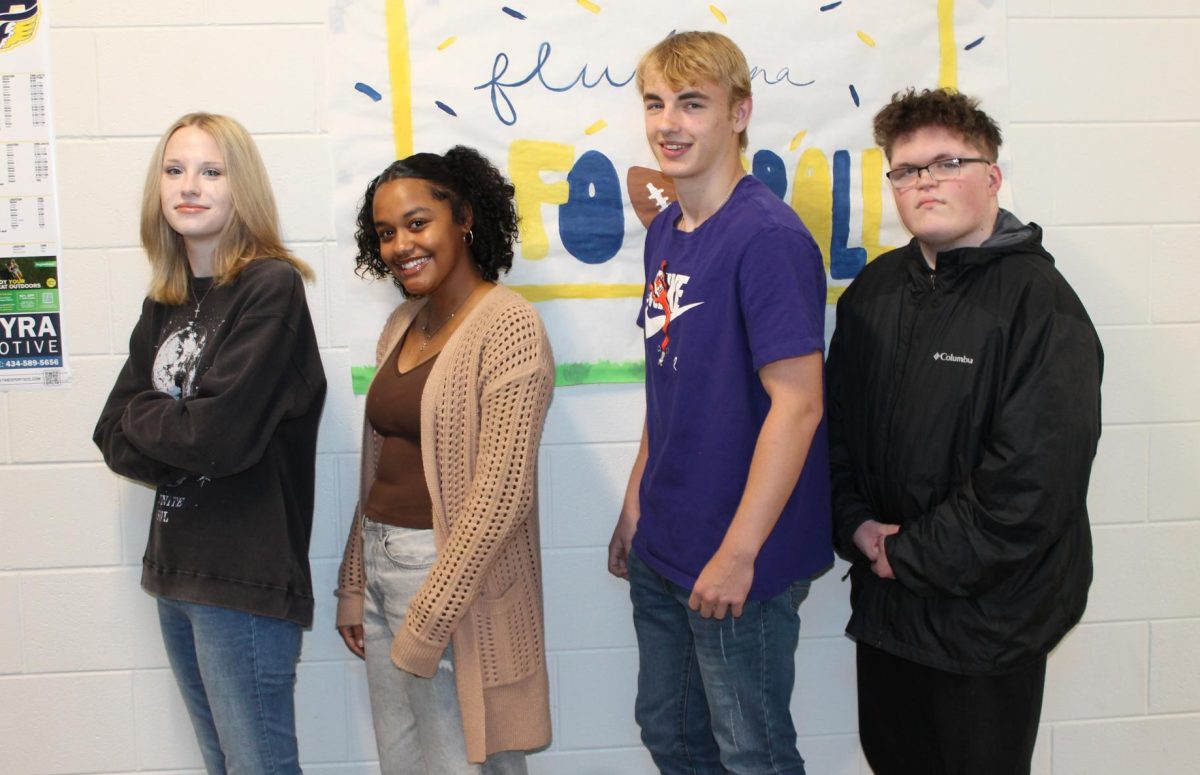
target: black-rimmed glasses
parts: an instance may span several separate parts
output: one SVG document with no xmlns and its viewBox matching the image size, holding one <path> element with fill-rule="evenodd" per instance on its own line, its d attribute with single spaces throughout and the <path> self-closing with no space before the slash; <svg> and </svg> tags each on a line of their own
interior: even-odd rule
<svg viewBox="0 0 1200 775">
<path fill-rule="evenodd" d="M 955 179 L 961 176 L 962 165 L 969 163 L 977 163 L 992 164 L 991 160 L 983 158 L 954 157 L 935 161 L 923 166 L 914 166 L 898 167 L 887 172 L 886 176 L 895 188 L 900 190 L 909 188 L 917 184 L 921 172 L 925 171 L 933 181 L 941 181 Z"/>
</svg>

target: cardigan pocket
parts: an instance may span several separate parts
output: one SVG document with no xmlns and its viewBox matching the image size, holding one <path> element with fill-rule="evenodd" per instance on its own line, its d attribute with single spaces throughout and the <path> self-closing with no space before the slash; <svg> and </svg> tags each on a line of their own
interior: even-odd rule
<svg viewBox="0 0 1200 775">
<path fill-rule="evenodd" d="M 480 596 L 472 608 L 472 618 L 479 640 L 479 651 L 484 689 L 503 686 L 517 682 L 531 675 L 541 664 L 542 645 L 540 641 L 537 614 L 535 607 L 536 597 L 529 593 L 524 583 L 518 580 L 499 597 L 491 598 Z"/>
</svg>

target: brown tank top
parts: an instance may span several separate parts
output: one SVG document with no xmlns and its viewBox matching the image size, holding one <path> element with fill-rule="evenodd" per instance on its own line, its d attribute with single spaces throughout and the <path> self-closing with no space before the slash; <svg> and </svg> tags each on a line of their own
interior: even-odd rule
<svg viewBox="0 0 1200 775">
<path fill-rule="evenodd" d="M 366 405 L 366 417 L 383 441 L 380 456 L 364 509 L 366 515 L 373 520 L 387 524 L 411 528 L 432 529 L 432 510 L 430 494 L 425 480 L 421 452 L 421 394 L 437 356 L 401 374 L 398 370 L 399 352 L 406 336 L 407 331 L 381 366 L 368 391 Z"/>
</svg>

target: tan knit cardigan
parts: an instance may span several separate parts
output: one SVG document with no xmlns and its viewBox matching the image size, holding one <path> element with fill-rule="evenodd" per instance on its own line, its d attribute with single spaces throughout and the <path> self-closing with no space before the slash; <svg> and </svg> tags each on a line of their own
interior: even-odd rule
<svg viewBox="0 0 1200 775">
<path fill-rule="evenodd" d="M 392 642 L 391 657 L 396 666 L 420 676 L 433 677 L 448 642 L 453 642 L 456 680 L 469 761 L 480 762 L 497 751 L 536 749 L 550 741 L 549 689 L 545 656 L 536 469 L 539 442 L 553 387 L 555 370 L 549 343 L 539 316 L 530 304 L 505 286 L 496 286 L 475 306 L 452 335 L 431 370 L 421 398 L 422 459 L 433 508 L 433 529 L 439 554 L 423 586 L 409 605 L 404 626 Z M 362 623 L 364 581 L 361 530 L 362 508 L 374 476 L 382 440 L 365 421 L 359 499 L 339 576 L 337 626 Z M 425 302 L 407 301 L 392 313 L 377 344 L 377 364 L 387 357 Z"/>
</svg>

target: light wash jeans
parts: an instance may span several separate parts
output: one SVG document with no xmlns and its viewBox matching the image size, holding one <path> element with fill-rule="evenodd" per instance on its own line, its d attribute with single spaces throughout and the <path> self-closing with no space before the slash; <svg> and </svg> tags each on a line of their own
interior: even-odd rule
<svg viewBox="0 0 1200 775">
<path fill-rule="evenodd" d="M 687 606 L 691 591 L 666 580 L 631 552 L 629 562 L 630 592 L 640 660 L 635 714 L 643 742 L 663 775 L 767 775 L 805 775 L 804 763 L 796 747 L 796 734 L 789 708 L 794 684 L 794 660 L 800 625 L 797 608 L 809 592 L 809 580 L 799 581 L 777 597 L 762 601 L 747 601 L 739 618 L 728 615 L 722 620 L 704 618 Z"/>
<path fill-rule="evenodd" d="M 209 775 L 289 775 L 300 772 L 295 724 L 294 689 L 302 635 L 300 624 L 221 607 L 158 597 L 160 626 L 171 666 L 189 713 Z"/>
<path fill-rule="evenodd" d="M 402 628 L 410 599 L 418 592 L 437 556 L 433 531 L 396 527 L 363 519 L 363 557 L 367 581 L 363 622 L 366 666 L 370 699 L 382 775 L 525 775 L 526 769 L 524 751 L 508 751 L 490 755 L 483 765 L 468 763 L 450 646 L 446 651 L 433 678 L 418 677 L 395 666 L 389 657 L 394 634 Z"/>
</svg>

